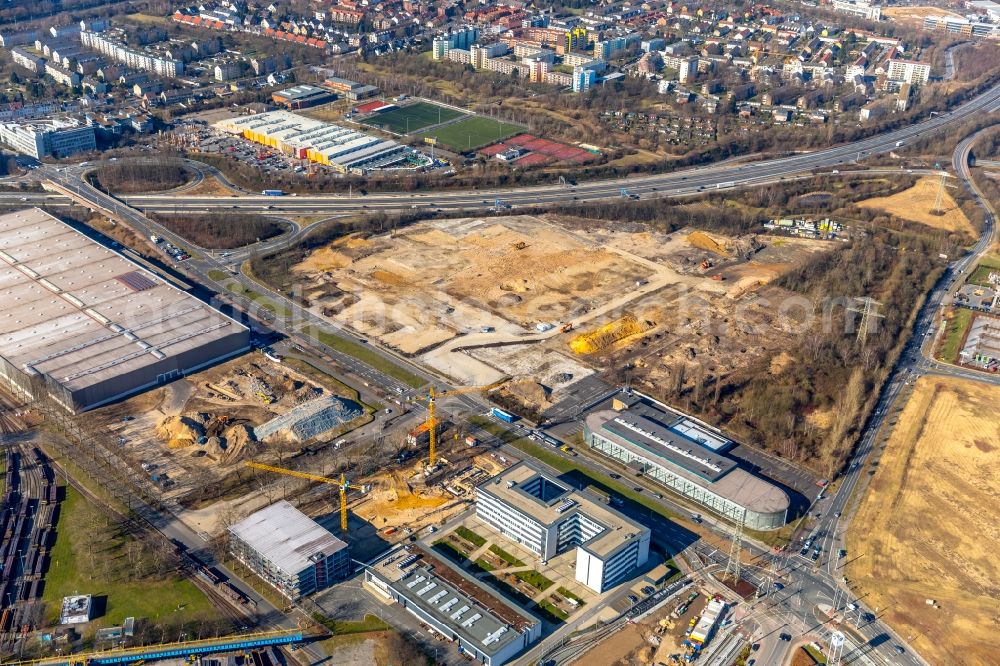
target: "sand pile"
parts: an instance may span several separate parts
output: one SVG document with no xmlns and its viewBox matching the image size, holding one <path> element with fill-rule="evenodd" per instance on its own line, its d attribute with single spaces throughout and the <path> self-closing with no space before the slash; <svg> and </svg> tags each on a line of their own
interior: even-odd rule
<svg viewBox="0 0 1000 666">
<path fill-rule="evenodd" d="M 167 441 L 170 448 L 179 448 L 189 446 L 197 442 L 199 438 L 203 436 L 203 428 L 198 422 L 188 417 L 178 416 L 168 416 L 156 428 L 157 436 Z"/>
</svg>

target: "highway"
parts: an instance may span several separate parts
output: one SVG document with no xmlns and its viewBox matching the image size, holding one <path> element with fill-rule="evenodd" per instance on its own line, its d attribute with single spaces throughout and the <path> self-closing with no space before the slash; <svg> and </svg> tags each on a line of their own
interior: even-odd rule
<svg viewBox="0 0 1000 666">
<path fill-rule="evenodd" d="M 127 197 L 128 205 L 151 211 L 201 211 L 222 209 L 292 214 L 335 214 L 358 213 L 367 210 L 406 210 L 424 208 L 448 210 L 480 209 L 493 206 L 497 199 L 515 208 L 620 198 L 623 187 L 630 194 L 649 197 L 673 197 L 781 182 L 820 169 L 838 169 L 843 165 L 859 162 L 870 156 L 887 153 L 918 137 L 922 138 L 947 127 L 1000 109 L 1000 86 L 995 86 L 952 110 L 900 129 L 866 138 L 857 142 L 790 156 L 750 163 L 723 163 L 660 174 L 588 181 L 574 185 L 549 185 L 477 190 L 442 190 L 430 192 L 397 192 L 350 196 L 339 194 L 273 197 L 255 195 L 223 197 L 201 196 L 139 195 Z M 46 167 L 47 174 L 61 167 Z"/>
<path fill-rule="evenodd" d="M 615 199 L 623 186 L 631 193 L 656 196 L 682 196 L 700 191 L 775 182 L 819 168 L 828 168 L 894 149 L 897 143 L 1000 108 L 1000 86 L 971 100 L 954 111 L 890 133 L 849 145 L 746 165 L 725 165 L 618 181 L 595 181 L 568 188 L 553 186 L 477 192 L 444 192 L 432 194 L 394 193 L 351 198 L 335 196 L 266 198 L 248 196 L 220 200 L 247 212 L 274 205 L 274 211 L 308 207 L 313 213 L 358 212 L 359 204 L 370 209 L 405 209 L 415 200 L 444 208 L 480 208 L 498 198 L 515 206 L 565 202 L 572 196 L 580 200 Z M 847 521 L 836 515 L 845 512 L 855 487 L 861 488 L 862 473 L 883 426 L 912 372 L 937 371 L 919 350 L 935 319 L 935 313 L 950 286 L 952 276 L 959 275 L 993 242 L 994 226 L 991 212 L 983 235 L 973 253 L 952 265 L 918 316 L 915 335 L 885 385 L 847 471 L 835 493 L 812 509 L 823 514 L 813 531 L 825 553 L 820 567 L 800 557 L 795 549 L 780 570 L 784 589 L 769 599 L 771 617 L 794 628 L 796 633 L 824 633 L 814 609 L 821 603 L 846 605 L 835 551 Z M 76 169 L 42 166 L 40 174 L 77 199 L 104 210 L 144 236 L 155 233 L 181 247 L 190 245 L 132 208 L 82 182 Z M 356 338 L 243 275 L 227 277 L 264 296 L 289 312 L 272 323 L 276 329 L 302 340 L 304 327 L 316 327 L 346 338 Z M 877 618 L 857 629 L 858 635 L 870 643 L 864 660 L 878 665 L 925 664 L 911 649 L 897 655 L 894 646 L 906 644 Z M 410 393 L 412 388 L 354 358 L 309 339 L 307 344 L 322 351 L 351 373 L 402 396 Z M 184 267 L 200 282 L 225 293 L 225 289 L 208 274 L 229 269 L 224 262 L 207 253 L 184 262 Z M 391 353 L 373 346 L 372 351 L 429 381 L 437 378 Z M 774 556 L 759 544 L 747 543 L 747 549 L 763 564 Z M 183 197 L 181 206 L 210 206 L 220 198 Z M 956 164 L 961 178 L 968 179 L 967 169 L 960 166 L 962 150 L 967 158 L 970 138 L 956 149 Z M 173 525 L 165 528 L 193 547 L 197 547 L 196 537 Z M 164 205 L 160 197 L 129 197 L 131 205 Z M 943 369 L 953 375 L 980 374 L 956 368 Z M 259 313 L 260 307 L 244 299 L 241 305 Z M 670 529 L 665 519 L 656 529 Z"/>
</svg>

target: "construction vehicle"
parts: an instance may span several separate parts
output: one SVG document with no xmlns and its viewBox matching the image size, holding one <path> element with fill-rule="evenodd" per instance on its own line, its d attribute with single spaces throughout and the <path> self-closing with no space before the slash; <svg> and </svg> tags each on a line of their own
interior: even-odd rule
<svg viewBox="0 0 1000 666">
<path fill-rule="evenodd" d="M 715 281 L 724 281 L 725 279 L 723 275 L 718 273 L 711 276 L 711 279 Z"/>
<path fill-rule="evenodd" d="M 705 271 L 713 267 L 713 263 L 708 259 L 706 259 L 701 262 L 699 266 L 700 270 Z"/>
<path fill-rule="evenodd" d="M 563 333 L 569 332 L 573 330 L 574 326 L 573 322 L 568 322 L 563 325 L 560 330 Z"/>
<path fill-rule="evenodd" d="M 346 494 L 350 487 L 350 483 L 346 479 L 344 474 L 341 475 L 339 480 L 289 469 L 258 463 L 251 461 L 247 461 L 245 466 L 260 470 L 304 479 L 327 484 L 338 487 L 340 499 L 340 519 L 342 532 L 346 533 L 348 529 L 348 522 Z"/>
</svg>

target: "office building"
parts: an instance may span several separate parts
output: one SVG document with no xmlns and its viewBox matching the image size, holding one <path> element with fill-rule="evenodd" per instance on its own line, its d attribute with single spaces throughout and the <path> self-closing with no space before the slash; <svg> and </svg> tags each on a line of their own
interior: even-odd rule
<svg viewBox="0 0 1000 666">
<path fill-rule="evenodd" d="M 627 469 L 663 486 L 706 509 L 733 521 L 744 521 L 749 529 L 768 530 L 780 528 L 787 520 L 789 498 L 782 489 L 738 466 L 737 461 L 724 454 L 734 444 L 717 431 L 691 417 L 670 410 L 635 393 L 623 392 L 613 401 L 613 408 L 590 413 L 585 420 L 585 443 L 596 451 L 625 465 Z"/>
<path fill-rule="evenodd" d="M 288 598 L 294 600 L 327 588 L 337 581 L 349 576 L 352 570 L 348 545 L 286 501 L 282 500 L 259 511 L 229 528 L 230 550 L 242 563 Z"/>
<path fill-rule="evenodd" d="M 489 666 L 503 666 L 541 637 L 541 621 L 505 599 L 476 579 L 460 571 L 417 546 L 393 549 L 365 569 L 365 587 L 373 593 L 396 602 L 444 639 L 458 644 L 461 652 L 473 661 Z"/>
<path fill-rule="evenodd" d="M 575 490 L 526 462 L 520 462 L 477 487 L 476 492 L 476 516 L 506 537 L 533 552 L 543 561 L 574 549 L 576 556 L 575 579 L 599 594 L 626 580 L 647 561 L 649 552 L 650 530 L 604 504 L 595 496 Z"/>
<path fill-rule="evenodd" d="M 0 298 L 5 305 L 0 314 L 0 379 L 7 387 L 28 399 L 40 399 L 46 395 L 73 413 L 91 409 L 165 383 L 251 349 L 248 329 L 40 209 L 34 208 L 0 215 Z"/>
<path fill-rule="evenodd" d="M 96 141 L 93 128 L 71 119 L 53 119 L 24 122 L 0 123 L 0 141 L 20 153 L 40 159 L 47 156 L 62 157 L 96 149 Z"/>
</svg>

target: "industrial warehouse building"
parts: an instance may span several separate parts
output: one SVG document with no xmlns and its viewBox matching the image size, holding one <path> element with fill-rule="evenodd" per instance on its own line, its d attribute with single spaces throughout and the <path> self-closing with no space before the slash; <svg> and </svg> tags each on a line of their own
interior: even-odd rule
<svg viewBox="0 0 1000 666">
<path fill-rule="evenodd" d="M 4 305 L 0 315 L 0 377 L 8 387 L 24 397 L 37 399 L 47 394 L 73 413 L 91 409 L 168 381 L 250 350 L 250 330 L 39 209 L 35 208 L 0 215 L 0 297 Z"/>
<path fill-rule="evenodd" d="M 231 552 L 249 568 L 287 597 L 294 600 L 329 587 L 335 582 L 350 575 L 352 568 L 348 545 L 286 501 L 282 500 L 259 511 L 229 528 Z"/>
<path fill-rule="evenodd" d="M 272 101 L 289 109 L 302 109 L 336 100 L 336 95 L 327 89 L 306 84 L 303 84 L 272 93 Z"/>
<path fill-rule="evenodd" d="M 428 162 L 427 158 L 420 153 L 395 141 L 383 139 L 349 128 L 309 118 L 287 111 L 272 111 L 259 114 L 237 117 L 221 121 L 215 125 L 220 130 L 240 135 L 245 139 L 269 146 L 295 158 L 304 159 L 332 167 L 338 171 L 363 173 L 369 170 L 409 167 Z"/>
<path fill-rule="evenodd" d="M 508 538 L 532 551 L 544 562 L 575 547 L 576 551 L 575 579 L 600 594 L 627 579 L 648 560 L 650 537 L 649 529 L 585 494 L 566 487 L 531 464 L 522 461 L 477 487 L 476 496 L 476 516 Z"/>
<path fill-rule="evenodd" d="M 759 530 L 778 529 L 786 523 L 789 498 L 781 488 L 739 467 L 736 461 L 723 454 L 733 443 L 706 425 L 688 417 L 662 409 L 633 393 L 622 393 L 613 403 L 614 409 L 597 411 L 587 416 L 585 423 L 585 441 L 593 449 L 625 464 L 628 468 L 657 482 L 713 512 L 736 522 L 743 520 L 748 528 Z"/>
<path fill-rule="evenodd" d="M 541 637 L 541 622 L 488 589 L 480 582 L 417 547 L 395 549 L 365 568 L 365 587 L 380 596 L 395 601 L 446 640 L 457 642 L 462 652 L 473 660 L 489 666 L 502 666 Z"/>
</svg>

